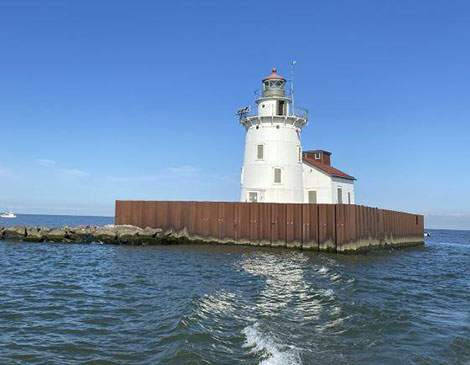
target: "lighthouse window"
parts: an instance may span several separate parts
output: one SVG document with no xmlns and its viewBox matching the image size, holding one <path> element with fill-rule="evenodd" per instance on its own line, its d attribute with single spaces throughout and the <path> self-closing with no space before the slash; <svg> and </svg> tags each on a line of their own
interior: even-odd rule
<svg viewBox="0 0 470 365">
<path fill-rule="evenodd" d="M 284 110 L 285 102 L 283 101 L 279 101 L 278 104 L 278 111 L 277 115 L 283 115 L 285 114 Z"/>
<path fill-rule="evenodd" d="M 275 168 L 274 171 L 274 183 L 278 183 L 280 184 L 282 180 L 281 181 L 281 177 L 282 169 L 280 168 Z"/>
<path fill-rule="evenodd" d="M 308 191 L 308 200 L 310 204 L 317 204 L 317 191 L 311 190 L 312 191 Z"/>
<path fill-rule="evenodd" d="M 284 86 L 284 81 L 282 80 L 271 80 L 270 84 L 269 82 L 269 87 L 273 89 L 282 89 Z"/>
<path fill-rule="evenodd" d="M 338 188 L 337 191 L 337 196 L 338 204 L 343 204 L 342 189 L 343 188 Z"/>
<path fill-rule="evenodd" d="M 263 144 L 259 144 L 258 146 L 257 144 L 257 159 L 259 160 L 263 160 L 264 158 L 264 146 Z"/>
</svg>

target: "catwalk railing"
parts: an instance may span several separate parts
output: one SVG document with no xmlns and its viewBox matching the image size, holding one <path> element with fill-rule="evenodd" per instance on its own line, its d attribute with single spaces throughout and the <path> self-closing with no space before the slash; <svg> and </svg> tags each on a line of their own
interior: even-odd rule
<svg viewBox="0 0 470 365">
<path fill-rule="evenodd" d="M 405 213 L 356 205 L 334 204 L 289 204 L 267 203 L 205 202 L 175 201 L 116 201 L 115 223 L 119 225 L 128 224 L 140 227 L 162 228 L 174 237 L 185 237 L 193 240 L 266 246 L 291 247 L 323 251 L 342 252 L 377 246 L 397 245 L 401 246 L 424 243 L 424 220 L 422 215 Z"/>
</svg>

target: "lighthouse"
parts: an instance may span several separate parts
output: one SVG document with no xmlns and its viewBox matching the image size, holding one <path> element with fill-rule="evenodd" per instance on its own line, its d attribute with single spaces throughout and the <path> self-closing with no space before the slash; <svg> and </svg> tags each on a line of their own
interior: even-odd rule
<svg viewBox="0 0 470 365">
<path fill-rule="evenodd" d="M 277 73 L 277 69 L 273 68 L 271 74 L 262 80 L 262 87 L 261 92 L 255 99 L 255 109 L 252 114 L 250 108 L 245 108 L 238 111 L 241 125 L 245 128 L 246 133 L 244 159 L 241 176 L 241 202 L 249 202 L 303 203 L 305 199 L 303 169 L 303 157 L 301 143 L 301 133 L 308 120 L 308 111 L 302 108 L 294 108 L 292 88 L 287 90 L 287 80 Z"/>
</svg>

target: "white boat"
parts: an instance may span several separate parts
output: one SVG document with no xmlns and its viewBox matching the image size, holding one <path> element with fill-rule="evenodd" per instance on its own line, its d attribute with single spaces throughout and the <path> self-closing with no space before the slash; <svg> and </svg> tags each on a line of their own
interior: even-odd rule
<svg viewBox="0 0 470 365">
<path fill-rule="evenodd" d="M 3 218 L 15 218 L 17 217 L 14 213 L 10 211 L 11 212 L 6 212 L 1 214 L 0 217 Z"/>
</svg>

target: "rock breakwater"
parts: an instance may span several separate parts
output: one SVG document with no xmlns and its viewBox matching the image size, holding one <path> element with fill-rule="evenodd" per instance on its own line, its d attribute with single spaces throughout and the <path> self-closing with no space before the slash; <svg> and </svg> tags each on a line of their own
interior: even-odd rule
<svg viewBox="0 0 470 365">
<path fill-rule="evenodd" d="M 22 226 L 0 227 L 0 239 L 30 242 L 76 243 L 92 243 L 115 244 L 142 245 L 163 244 L 172 242 L 171 235 L 163 233 L 161 229 L 147 228 L 143 229 L 138 227 L 127 225 L 108 225 L 106 226 L 77 226 L 73 227 L 65 226 L 61 228 L 33 227 Z"/>
</svg>

